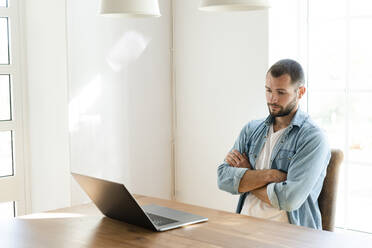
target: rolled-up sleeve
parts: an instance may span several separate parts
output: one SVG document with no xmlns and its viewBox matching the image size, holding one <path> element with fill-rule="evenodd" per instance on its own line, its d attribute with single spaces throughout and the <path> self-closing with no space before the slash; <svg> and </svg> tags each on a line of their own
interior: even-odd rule
<svg viewBox="0 0 372 248">
<path fill-rule="evenodd" d="M 232 167 L 228 164 L 224 163 L 218 167 L 218 172 L 217 170 L 218 178 L 218 188 L 222 190 L 228 192 L 232 194 L 239 194 L 239 191 L 238 191 L 241 179 L 245 173 L 248 169 L 246 168 L 240 168 Z"/>
<path fill-rule="evenodd" d="M 270 183 L 267 187 L 267 194 L 272 206 L 285 211 L 292 211 L 298 209 L 305 201 L 311 192 L 316 188 L 320 191 L 330 157 L 330 149 L 327 141 L 323 133 L 319 130 L 314 128 L 307 131 L 299 141 L 301 145 L 294 156 L 288 170 L 286 181 L 278 183 Z"/>
<path fill-rule="evenodd" d="M 232 194 L 239 194 L 239 191 L 238 191 L 241 179 L 245 173 L 249 169 L 245 168 L 239 168 L 230 166 L 228 163 L 225 162 L 218 166 L 217 173 L 217 180 L 218 188 L 224 191 L 228 192 Z M 238 150 L 242 154 L 248 151 L 246 149 L 246 144 L 249 131 L 249 123 L 245 126 L 244 126 L 239 136 L 235 142 L 233 147 L 230 151 L 234 150 L 234 149 Z"/>
</svg>

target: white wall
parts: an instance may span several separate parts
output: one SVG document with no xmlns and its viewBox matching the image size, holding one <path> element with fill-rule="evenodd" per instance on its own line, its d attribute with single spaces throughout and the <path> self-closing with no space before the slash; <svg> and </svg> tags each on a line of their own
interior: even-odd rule
<svg viewBox="0 0 372 248">
<path fill-rule="evenodd" d="M 107 18 L 97 15 L 99 0 L 67 0 L 68 12 L 69 70 L 70 77 L 69 88 L 69 107 L 71 147 L 71 171 L 124 183 L 131 192 L 164 198 L 170 198 L 171 192 L 171 87 L 170 43 L 171 37 L 170 0 L 160 0 L 162 18 L 152 19 Z M 72 181 L 72 204 L 80 203 L 85 199 L 77 184 Z"/>
<path fill-rule="evenodd" d="M 27 78 L 28 83 L 31 167 L 32 207 L 33 212 L 57 208 L 79 203 L 87 199 L 69 175 L 70 167 L 74 171 L 125 183 L 132 192 L 165 198 L 169 198 L 171 193 L 171 110 L 172 106 L 170 51 L 171 41 L 170 0 L 160 0 L 163 17 L 156 19 L 114 19 L 97 16 L 98 0 L 47 0 L 25 1 L 26 18 Z M 177 128 L 176 151 L 177 160 L 176 183 L 178 200 L 221 209 L 234 210 L 237 198 L 218 190 L 216 183 L 216 169 L 232 145 L 243 125 L 249 120 L 266 115 L 263 86 L 265 72 L 267 68 L 267 12 L 235 13 L 204 13 L 197 10 L 198 0 L 175 0 L 175 32 L 176 51 L 175 55 Z M 67 21 L 65 14 L 65 1 L 67 1 Z M 69 152 L 69 134 L 71 147 Z M 66 20 L 68 25 L 66 34 Z"/>
<path fill-rule="evenodd" d="M 176 106 L 177 116 L 176 141 L 176 200 L 209 207 L 234 211 L 237 203 L 237 198 L 227 193 L 217 190 L 217 166 L 221 163 L 237 137 L 244 124 L 253 119 L 265 117 L 267 113 L 264 95 L 264 85 L 265 75 L 268 65 L 268 12 L 222 13 L 209 13 L 197 11 L 199 0 L 175 0 L 175 18 Z"/>
<path fill-rule="evenodd" d="M 31 190 L 32 212 L 36 212 L 63 207 L 70 205 L 70 186 L 69 163 L 68 136 L 67 80 L 66 67 L 65 4 L 64 0 L 35 0 L 29 1 L 24 0 L 22 5 L 25 12 L 24 22 L 26 39 L 25 43 L 26 53 L 26 68 L 27 73 L 26 82 L 28 86 L 28 119 L 30 138 L 30 172 Z"/>
</svg>

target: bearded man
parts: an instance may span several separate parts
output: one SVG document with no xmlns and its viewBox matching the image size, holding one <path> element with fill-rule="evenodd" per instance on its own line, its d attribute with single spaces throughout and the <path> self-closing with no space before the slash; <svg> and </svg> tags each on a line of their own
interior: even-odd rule
<svg viewBox="0 0 372 248">
<path fill-rule="evenodd" d="M 266 119 L 252 121 L 244 126 L 238 138 L 222 164 L 217 168 L 219 189 L 235 194 L 241 194 L 236 213 L 318 229 L 322 229 L 321 215 L 318 204 L 318 198 L 321 191 L 330 157 L 330 148 L 324 133 L 311 119 L 308 114 L 299 109 L 299 103 L 306 91 L 303 69 L 299 63 L 293 60 L 285 59 L 277 62 L 267 72 L 265 84 L 267 106 L 270 114 Z"/>
</svg>

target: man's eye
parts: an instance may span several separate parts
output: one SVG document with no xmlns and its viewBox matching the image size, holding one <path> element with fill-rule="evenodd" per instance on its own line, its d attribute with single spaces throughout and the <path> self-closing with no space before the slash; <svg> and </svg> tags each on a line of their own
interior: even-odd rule
<svg viewBox="0 0 372 248">
<path fill-rule="evenodd" d="M 278 92 L 279 95 L 284 95 L 286 93 L 284 92 Z"/>
</svg>

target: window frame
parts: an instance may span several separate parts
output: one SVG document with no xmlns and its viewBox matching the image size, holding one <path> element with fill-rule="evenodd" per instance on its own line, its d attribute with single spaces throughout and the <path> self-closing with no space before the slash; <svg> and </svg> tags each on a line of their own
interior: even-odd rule
<svg viewBox="0 0 372 248">
<path fill-rule="evenodd" d="M 24 31 L 22 23 L 22 4 L 21 0 L 12 0 L 8 2 L 8 7 L 0 7 L 0 17 L 8 17 L 8 35 L 9 43 L 8 47 L 9 55 L 9 64 L 6 65 L 0 64 L 0 74 L 10 74 L 10 86 L 11 92 L 10 96 L 11 102 L 11 121 L 0 121 L 0 131 L 12 131 L 13 172 L 14 176 L 0 177 L 0 188 L 7 189 L 0 191 L 0 202 L 15 202 L 15 212 L 17 216 L 29 213 L 31 212 L 31 202 L 28 172 L 26 164 L 28 151 L 28 145 L 27 132 L 25 120 L 26 114 L 24 104 L 26 101 L 26 86 L 24 82 L 24 75 L 23 71 L 25 59 L 23 37 Z"/>
</svg>

